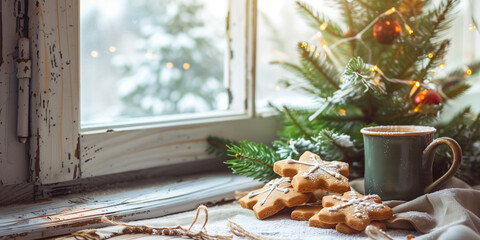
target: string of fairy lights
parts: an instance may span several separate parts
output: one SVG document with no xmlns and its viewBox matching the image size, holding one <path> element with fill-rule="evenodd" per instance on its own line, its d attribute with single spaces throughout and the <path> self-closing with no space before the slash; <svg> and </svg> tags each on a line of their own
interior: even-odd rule
<svg viewBox="0 0 480 240">
<path fill-rule="evenodd" d="M 327 29 L 328 25 L 327 23 L 322 23 L 319 28 L 321 30 L 315 34 L 314 39 L 319 39 L 321 48 L 317 48 L 316 45 L 310 45 L 306 42 L 301 43 L 300 46 L 310 52 L 315 52 L 315 58 L 322 56 L 325 58 L 329 57 L 334 65 L 339 68 L 343 67 L 335 56 L 331 51 L 343 43 L 354 40 L 363 45 L 369 53 L 369 58 L 367 62 L 371 62 L 372 51 L 363 40 L 362 35 L 368 30 L 380 19 L 393 14 L 397 14 L 402 21 L 404 29 L 410 35 L 414 33 L 413 29 L 408 25 L 403 16 L 395 7 L 393 7 L 382 13 L 375 18 L 360 31 L 356 34 L 354 36 L 343 38 L 334 43 L 329 47 L 323 36 L 322 32 Z M 408 96 L 412 97 L 417 91 L 421 87 L 428 89 L 428 79 L 422 82 L 415 80 L 406 80 L 387 77 L 382 70 L 376 65 L 371 65 L 370 70 L 372 74 L 373 81 L 378 85 L 381 85 L 381 78 L 382 78 L 389 82 L 405 84 L 412 86 Z M 465 77 L 472 75 L 473 71 L 468 66 L 464 66 L 464 71 Z M 468 29 L 471 33 L 477 29 L 475 22 L 468 25 Z M 445 69 L 445 64 L 443 60 L 438 66 L 441 70 Z M 443 93 L 442 89 L 438 89 L 441 96 L 447 99 L 447 96 Z M 430 59 L 434 58 L 434 53 L 431 52 L 426 55 Z M 341 108 L 338 114 L 345 115 L 345 110 Z M 317 112 L 308 119 L 314 118 L 320 113 Z M 431 70 L 431 73 L 435 75 L 437 74 L 435 70 Z M 414 110 L 418 111 L 418 107 Z"/>
<path fill-rule="evenodd" d="M 320 39 L 321 52 L 316 54 L 315 57 L 319 57 L 321 55 L 325 56 L 330 56 L 334 65 L 340 68 L 342 67 L 342 65 L 331 51 L 337 47 L 342 43 L 350 41 L 355 40 L 361 44 L 366 48 L 369 53 L 369 57 L 367 62 L 370 62 L 372 57 L 372 50 L 365 43 L 362 38 L 365 32 L 371 28 L 378 20 L 386 16 L 392 15 L 394 13 L 398 15 L 403 23 L 404 28 L 409 34 L 413 34 L 412 28 L 408 25 L 403 16 L 399 11 L 397 11 L 395 7 L 393 7 L 384 12 L 379 15 L 363 28 L 363 29 L 353 36 L 340 39 L 340 40 L 334 43 L 329 47 L 327 43 L 323 38 L 322 32 L 327 29 L 328 25 L 327 23 L 322 23 L 320 26 L 320 32 L 316 32 L 316 37 Z M 304 42 L 300 45 L 306 49 L 307 49 L 308 43 Z M 315 51 L 316 47 L 315 45 L 310 45 L 310 51 Z"/>
<path fill-rule="evenodd" d="M 356 41 L 362 45 L 368 52 L 368 62 L 371 62 L 372 56 L 372 51 L 368 45 L 363 40 L 363 35 L 377 22 L 382 18 L 395 14 L 397 15 L 403 24 L 403 28 L 410 35 L 414 33 L 413 29 L 408 25 L 403 15 L 394 7 L 392 7 L 379 15 L 375 18 L 360 31 L 352 36 L 343 38 L 335 42 L 329 46 L 325 40 L 322 32 L 327 31 L 328 23 L 322 23 L 319 27 L 320 31 L 316 33 L 314 39 L 320 39 L 320 46 L 318 49 L 316 45 L 310 45 L 306 42 L 301 43 L 301 47 L 311 52 L 315 52 L 313 57 L 318 58 L 322 56 L 325 58 L 329 57 L 337 68 L 341 69 L 343 66 L 335 56 L 332 51 L 343 43 L 351 41 Z M 420 87 L 428 88 L 428 79 L 422 82 L 415 80 L 406 80 L 387 77 L 382 70 L 376 65 L 372 65 L 370 69 L 372 73 L 372 79 L 377 85 L 381 85 L 381 79 L 391 82 L 405 84 L 412 86 L 409 96 L 411 98 Z M 160 56 L 152 52 L 152 50 L 147 50 L 145 57 L 150 60 L 161 60 Z M 472 23 L 469 24 L 467 29 L 471 32 L 478 31 L 477 26 L 473 18 L 472 19 Z M 100 57 L 100 52 L 96 50 L 92 50 L 90 54 L 92 58 L 96 58 Z M 464 70 L 466 77 L 472 75 L 473 71 L 466 66 Z M 167 61 L 164 66 L 171 69 L 174 67 L 174 62 Z M 117 48 L 114 46 L 110 46 L 107 50 L 111 53 L 117 52 Z M 180 66 L 185 70 L 190 69 L 190 64 L 186 62 Z M 445 63 L 442 61 L 438 66 L 441 70 L 445 69 Z M 447 97 L 440 88 L 437 92 L 445 98 Z M 431 59 L 434 57 L 434 53 L 428 53 L 427 57 Z M 430 70 L 433 75 L 437 74 L 436 70 Z"/>
</svg>

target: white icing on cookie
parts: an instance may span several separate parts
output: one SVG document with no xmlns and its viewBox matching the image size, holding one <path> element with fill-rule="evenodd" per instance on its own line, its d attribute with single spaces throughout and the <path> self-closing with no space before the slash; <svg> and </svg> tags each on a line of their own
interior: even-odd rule
<svg viewBox="0 0 480 240">
<path fill-rule="evenodd" d="M 358 197 L 357 193 L 351 193 L 351 199 L 347 199 L 339 196 L 332 196 L 332 199 L 339 201 L 344 202 L 343 204 L 334 206 L 328 208 L 329 213 L 332 214 L 338 211 L 343 208 L 346 208 L 352 206 L 354 207 L 354 216 L 358 218 L 368 218 L 368 211 L 383 209 L 384 205 L 378 203 L 371 199 L 377 198 L 377 195 L 368 195 L 361 198 Z"/>
<path fill-rule="evenodd" d="M 313 161 L 311 162 L 304 162 L 296 160 L 290 159 L 286 159 L 286 162 L 290 164 L 295 163 L 311 166 L 308 170 L 308 172 L 307 172 L 302 175 L 303 177 L 313 179 L 317 177 L 318 175 L 326 173 L 336 178 L 337 180 L 344 181 L 347 179 L 345 178 L 341 178 L 343 177 L 339 172 L 342 166 L 340 164 L 333 162 L 322 161 L 319 157 L 313 154 L 309 157 Z"/>
<path fill-rule="evenodd" d="M 254 197 L 263 193 L 268 192 L 264 199 L 260 202 L 260 205 L 263 205 L 266 201 L 267 199 L 274 190 L 280 191 L 286 194 L 287 192 L 288 194 L 289 190 L 288 188 L 292 187 L 292 185 L 288 185 L 283 187 L 279 187 L 279 185 L 285 182 L 291 182 L 291 179 L 288 177 L 283 177 L 276 181 L 273 180 L 266 184 L 271 187 L 259 192 L 249 192 L 247 196 L 250 198 Z"/>
</svg>

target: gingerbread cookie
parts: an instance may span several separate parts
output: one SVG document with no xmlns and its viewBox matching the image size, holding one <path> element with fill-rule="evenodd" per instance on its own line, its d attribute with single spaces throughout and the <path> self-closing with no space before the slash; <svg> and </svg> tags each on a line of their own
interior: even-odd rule
<svg viewBox="0 0 480 240">
<path fill-rule="evenodd" d="M 307 204 L 305 205 L 299 206 L 294 209 L 291 214 L 291 220 L 306 221 L 308 220 L 317 213 L 323 208 L 321 204 Z"/>
<path fill-rule="evenodd" d="M 274 164 L 274 172 L 284 177 L 291 177 L 293 178 L 292 182 L 293 188 L 299 192 L 312 192 L 319 189 L 325 190 L 331 192 L 337 192 L 341 193 L 351 190 L 348 181 L 349 167 L 347 163 L 336 161 L 323 161 L 319 156 L 308 151 L 307 151 L 301 156 L 299 161 L 290 159 L 279 161 Z"/>
<path fill-rule="evenodd" d="M 322 221 L 321 221 L 317 218 L 315 216 L 318 212 L 312 216 L 309 220 L 308 223 L 310 227 L 327 228 L 335 228 L 337 224 L 338 223 L 326 223 Z"/>
<path fill-rule="evenodd" d="M 295 191 L 290 183 L 292 179 L 283 177 L 285 178 L 275 179 L 266 184 L 264 187 L 256 191 L 250 193 L 239 200 L 240 205 L 244 208 L 253 209 L 255 216 L 259 219 L 264 219 L 275 214 L 286 207 L 295 207 L 304 204 L 309 201 L 311 195 Z"/>
<path fill-rule="evenodd" d="M 338 232 L 346 234 L 353 234 L 361 232 L 350 227 L 344 223 L 338 223 L 335 228 Z M 386 230 L 386 226 L 384 223 L 375 221 L 373 222 L 372 222 L 368 225 L 372 225 L 384 231 Z"/>
<path fill-rule="evenodd" d="M 346 223 L 331 224 L 320 221 L 318 218 L 313 217 L 309 219 L 309 226 L 311 227 L 326 228 L 335 228 L 338 232 L 346 234 L 353 234 L 361 232 L 359 231 L 354 229 L 345 224 Z M 380 222 L 375 221 L 369 224 L 373 225 L 383 230 L 386 230 L 386 226 L 385 224 Z"/>
<path fill-rule="evenodd" d="M 318 221 L 323 223 L 332 224 L 344 223 L 351 228 L 358 231 L 362 231 L 374 220 L 385 220 L 389 218 L 393 215 L 392 209 L 387 206 L 383 205 L 381 199 L 376 195 L 369 195 L 365 196 L 353 191 L 345 193 L 341 196 L 332 195 L 324 197 L 322 201 L 323 209 L 309 220 L 314 222 Z"/>
</svg>

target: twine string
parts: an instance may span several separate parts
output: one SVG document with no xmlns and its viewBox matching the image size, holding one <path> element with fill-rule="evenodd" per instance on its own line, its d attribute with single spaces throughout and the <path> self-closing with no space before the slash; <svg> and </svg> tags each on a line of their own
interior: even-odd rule
<svg viewBox="0 0 480 240">
<path fill-rule="evenodd" d="M 259 235 L 255 234 L 246 230 L 238 224 L 229 219 L 227 225 L 231 232 L 235 235 L 239 237 L 247 238 L 253 240 L 282 240 L 280 239 L 273 238 L 269 238 Z"/>
<path fill-rule="evenodd" d="M 379 228 L 373 225 L 369 225 L 365 230 L 366 235 L 373 240 L 393 240 L 393 238 Z"/>
<path fill-rule="evenodd" d="M 116 226 L 121 226 L 125 227 L 120 234 L 113 234 L 109 236 L 103 236 L 98 235 L 97 231 L 93 229 L 82 230 L 71 234 L 75 239 L 80 240 L 96 240 L 107 239 L 115 236 L 127 234 L 136 234 L 141 233 L 155 235 L 183 236 L 188 237 L 192 239 L 205 240 L 229 240 L 234 237 L 231 235 L 222 235 L 208 234 L 205 227 L 208 221 L 208 209 L 204 205 L 200 205 L 197 209 L 195 218 L 188 229 L 183 227 L 179 225 L 168 227 L 152 227 L 144 225 L 137 225 L 114 221 L 109 219 L 106 217 L 102 217 L 102 221 L 110 224 Z M 197 221 L 199 216 L 202 209 L 205 214 L 205 220 L 200 230 L 196 232 L 191 230 Z"/>
<path fill-rule="evenodd" d="M 203 210 L 205 214 L 205 220 L 200 230 L 201 231 L 205 231 L 206 233 L 206 229 L 205 227 L 208 221 L 208 210 L 205 205 L 200 205 L 197 209 L 195 218 L 192 223 L 188 229 L 190 231 L 192 227 L 193 227 L 197 220 L 199 216 L 200 210 Z"/>
<path fill-rule="evenodd" d="M 128 234 L 148 234 L 155 235 L 178 236 L 184 236 L 191 239 L 206 240 L 229 240 L 233 238 L 233 235 L 221 235 L 207 234 L 206 225 L 208 221 L 208 210 L 204 205 L 200 205 L 197 209 L 195 218 L 188 229 L 179 225 L 168 227 L 152 227 L 144 225 L 137 225 L 111 220 L 106 217 L 101 218 L 102 222 L 105 222 L 115 226 L 121 226 L 126 227 L 119 233 L 115 233 L 108 236 L 99 236 L 96 229 L 91 229 L 81 230 L 73 233 L 66 237 L 73 237 L 78 240 L 98 240 L 107 239 L 116 236 Z M 283 240 L 276 238 L 270 238 L 247 231 L 237 223 L 229 219 L 227 223 L 228 229 L 236 236 L 253 240 Z M 364 231 L 371 239 L 378 240 L 391 240 L 390 235 L 371 225 Z M 195 232 L 191 230 L 197 221 L 202 210 L 205 214 L 205 219 L 201 228 L 199 231 Z"/>
</svg>

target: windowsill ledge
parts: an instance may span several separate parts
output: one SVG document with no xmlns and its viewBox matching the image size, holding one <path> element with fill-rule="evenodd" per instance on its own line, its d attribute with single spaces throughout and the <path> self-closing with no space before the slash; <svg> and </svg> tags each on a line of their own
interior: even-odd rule
<svg viewBox="0 0 480 240">
<path fill-rule="evenodd" d="M 260 184 L 247 178 L 226 173 L 216 173 L 174 178 L 166 182 L 151 180 L 135 186 L 116 189 L 111 189 L 83 194 L 79 194 L 31 203 L 0 207 L 0 214 L 0 239 L 32 239 L 50 237 L 68 234 L 82 229 L 103 227 L 107 225 L 99 220 L 103 215 L 117 220 L 128 221 L 158 217 L 193 209 L 200 204 L 210 204 L 233 199 L 235 190 L 245 190 L 260 186 Z"/>
</svg>

